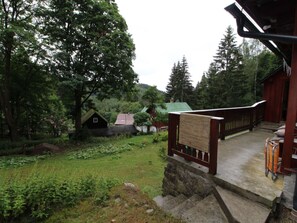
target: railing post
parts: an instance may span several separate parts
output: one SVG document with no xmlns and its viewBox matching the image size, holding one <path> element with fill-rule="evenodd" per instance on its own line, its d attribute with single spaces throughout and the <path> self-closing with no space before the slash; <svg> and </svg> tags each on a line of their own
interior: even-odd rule
<svg viewBox="0 0 297 223">
<path fill-rule="evenodd" d="M 172 148 L 176 148 L 177 136 L 177 129 L 179 122 L 179 114 L 169 113 L 168 116 L 168 156 L 173 156 L 173 153 Z"/>
<path fill-rule="evenodd" d="M 249 131 L 252 131 L 254 126 L 254 114 L 255 108 L 254 107 L 250 107 L 250 118 Z"/>
<path fill-rule="evenodd" d="M 210 156 L 209 165 L 209 173 L 215 175 L 217 172 L 217 160 L 218 148 L 219 124 L 219 120 L 213 119 L 211 119 L 210 128 L 210 135 L 209 152 Z"/>
<path fill-rule="evenodd" d="M 225 132 L 225 119 L 222 119 L 220 122 L 219 128 L 220 132 L 219 131 L 219 136 L 221 140 L 225 140 L 225 135 L 226 137 Z"/>
</svg>

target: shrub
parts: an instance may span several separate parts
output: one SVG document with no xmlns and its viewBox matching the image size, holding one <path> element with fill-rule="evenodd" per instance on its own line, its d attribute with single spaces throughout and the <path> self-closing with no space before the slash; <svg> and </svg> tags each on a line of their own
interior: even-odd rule
<svg viewBox="0 0 297 223">
<path fill-rule="evenodd" d="M 162 147 L 159 149 L 159 157 L 164 161 L 168 160 L 167 159 L 167 152 L 166 148 Z"/>
<path fill-rule="evenodd" d="M 153 143 L 157 143 L 161 141 L 167 141 L 168 139 L 168 133 L 167 131 L 165 132 L 158 132 L 153 134 Z"/>
<path fill-rule="evenodd" d="M 94 195 L 97 199 L 95 199 L 97 204 L 104 202 L 108 197 L 107 195 L 110 188 L 118 184 L 118 181 L 114 180 L 97 180 L 91 176 L 86 176 L 78 181 L 64 180 L 59 180 L 55 178 L 42 178 L 38 176 L 33 176 L 28 182 L 22 183 L 17 182 L 5 186 L 0 189 L 0 222 L 18 222 L 21 218 L 26 218 L 33 222 L 47 218 L 55 209 L 75 205 L 80 200 Z"/>
<path fill-rule="evenodd" d="M 92 159 L 110 155 L 114 155 L 122 153 L 126 151 L 128 151 L 132 150 L 132 147 L 129 145 L 128 144 L 120 146 L 116 146 L 109 144 L 111 145 L 107 145 L 101 146 L 91 147 L 87 149 L 84 149 L 69 153 L 68 158 L 68 159 L 72 160 L 73 159 Z"/>
<path fill-rule="evenodd" d="M 144 112 L 138 112 L 134 114 L 134 120 L 137 125 L 144 125 L 144 123 L 145 123 L 150 119 L 150 115 L 148 113 Z"/>
<path fill-rule="evenodd" d="M 14 168 L 23 166 L 30 163 L 37 162 L 38 160 L 42 160 L 48 157 L 50 155 L 46 155 L 33 156 L 29 157 L 23 156 L 5 157 L 6 156 L 0 157 L 0 169 L 3 168 L 14 167 Z"/>
</svg>

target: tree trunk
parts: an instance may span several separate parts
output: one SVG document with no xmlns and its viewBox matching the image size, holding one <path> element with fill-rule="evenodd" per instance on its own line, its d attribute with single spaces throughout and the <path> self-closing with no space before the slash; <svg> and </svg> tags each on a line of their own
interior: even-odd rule
<svg viewBox="0 0 297 223">
<path fill-rule="evenodd" d="M 12 52 L 13 38 L 14 34 L 12 33 L 8 33 L 4 42 L 5 51 L 4 58 L 4 67 L 3 78 L 2 87 L 0 95 L 0 101 L 4 116 L 10 132 L 10 137 L 11 141 L 16 141 L 18 138 L 17 128 L 16 123 L 13 116 L 11 98 L 11 90 L 10 92 L 11 86 L 11 56 Z"/>
<path fill-rule="evenodd" d="M 75 93 L 75 109 L 74 113 L 75 119 L 75 130 L 77 134 L 78 132 L 81 128 L 81 99 L 82 101 L 81 97 L 81 93 L 80 90 L 76 90 Z"/>
</svg>

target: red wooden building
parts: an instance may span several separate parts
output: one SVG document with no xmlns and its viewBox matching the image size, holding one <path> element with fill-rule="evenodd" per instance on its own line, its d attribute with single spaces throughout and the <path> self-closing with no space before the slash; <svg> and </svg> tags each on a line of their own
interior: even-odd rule
<svg viewBox="0 0 297 223">
<path fill-rule="evenodd" d="M 282 67 L 281 67 L 271 73 L 265 78 L 261 81 L 264 85 L 263 95 L 263 99 L 266 100 L 264 119 L 264 121 L 278 123 L 282 121 L 286 120 L 288 96 L 289 79 L 289 75 L 284 71 Z"/>
<path fill-rule="evenodd" d="M 294 131 L 296 122 L 297 104 L 297 24 L 297 1 L 289 0 L 284 0 L 280 1 L 274 0 L 235 0 L 240 5 L 232 4 L 225 8 L 235 17 L 237 24 L 237 31 L 240 36 L 250 38 L 259 39 L 264 44 L 273 52 L 283 60 L 286 66 L 290 68 L 290 82 L 288 90 L 288 96 L 285 133 L 283 150 L 282 171 L 287 172 L 293 171 L 294 163 L 292 156 L 294 144 Z M 277 88 L 276 91 L 275 96 L 277 92 Z"/>
</svg>

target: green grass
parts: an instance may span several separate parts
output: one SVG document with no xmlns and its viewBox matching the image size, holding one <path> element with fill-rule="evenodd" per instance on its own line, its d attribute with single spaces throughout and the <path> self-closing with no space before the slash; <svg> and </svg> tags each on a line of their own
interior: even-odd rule
<svg viewBox="0 0 297 223">
<path fill-rule="evenodd" d="M 151 198 L 161 193 L 161 188 L 165 163 L 159 155 L 160 148 L 167 148 L 167 142 L 163 142 L 153 143 L 153 135 L 147 136 L 140 136 L 129 138 L 122 138 L 111 140 L 94 140 L 75 148 L 75 152 L 68 150 L 62 154 L 57 154 L 49 156 L 44 159 L 35 159 L 34 162 L 28 162 L 21 166 L 15 165 L 0 169 L 0 177 L 1 175 L 0 185 L 7 184 L 17 181 L 26 181 L 32 176 L 37 173 L 44 177 L 54 177 L 66 179 L 71 179 L 75 180 L 87 175 L 91 175 L 100 178 L 115 178 L 122 182 L 130 182 L 138 186 L 144 192 L 148 194 Z M 96 153 L 87 159 L 83 159 L 72 158 L 73 154 L 78 153 L 80 147 L 83 151 L 87 151 L 91 148 Z M 114 148 L 124 148 L 119 152 L 115 151 L 111 153 L 101 151 L 99 147 L 107 148 L 111 148 L 110 145 Z"/>
</svg>

